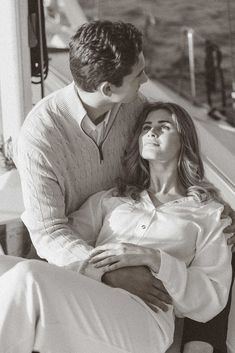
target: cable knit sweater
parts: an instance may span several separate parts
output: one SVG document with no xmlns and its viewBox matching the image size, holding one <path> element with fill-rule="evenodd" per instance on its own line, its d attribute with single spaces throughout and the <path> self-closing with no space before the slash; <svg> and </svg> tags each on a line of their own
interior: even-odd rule
<svg viewBox="0 0 235 353">
<path fill-rule="evenodd" d="M 70 264 L 78 260 L 80 254 L 79 247 L 84 241 L 71 228 L 68 223 L 69 214 L 77 210 L 87 197 L 96 192 L 112 187 L 117 177 L 121 172 L 121 160 L 125 147 L 143 103 L 143 99 L 139 97 L 133 103 L 114 106 L 109 118 L 110 123 L 106 131 L 103 143 L 98 147 L 94 141 L 85 133 L 81 126 L 82 120 L 87 114 L 77 94 L 74 83 L 64 88 L 55 92 L 38 103 L 29 114 L 24 123 L 19 136 L 17 150 L 17 165 L 21 179 L 25 209 L 22 218 L 30 233 L 33 242 L 39 256 L 56 265 L 63 266 Z"/>
</svg>

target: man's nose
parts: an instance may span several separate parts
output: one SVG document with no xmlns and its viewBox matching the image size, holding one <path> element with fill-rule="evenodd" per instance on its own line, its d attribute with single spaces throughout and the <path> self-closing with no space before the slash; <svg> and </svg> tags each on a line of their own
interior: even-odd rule
<svg viewBox="0 0 235 353">
<path fill-rule="evenodd" d="M 148 81 L 148 77 L 145 72 L 144 70 L 140 78 L 140 85 L 141 85 Z"/>
</svg>

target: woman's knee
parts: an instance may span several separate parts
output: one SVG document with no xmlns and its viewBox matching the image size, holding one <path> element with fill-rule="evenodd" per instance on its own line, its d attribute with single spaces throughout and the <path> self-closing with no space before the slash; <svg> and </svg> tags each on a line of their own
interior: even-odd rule
<svg viewBox="0 0 235 353">
<path fill-rule="evenodd" d="M 25 261 L 25 259 L 18 257 L 6 255 L 0 255 L 0 277 L 9 271 L 14 269 L 20 262 Z"/>
<path fill-rule="evenodd" d="M 16 277 L 23 282 L 24 282 L 29 279 L 34 280 L 32 281 L 37 282 L 40 277 L 41 277 L 42 271 L 41 265 L 39 260 L 25 260 L 27 261 L 23 261 L 19 262 L 16 264 L 14 269 Z"/>
</svg>

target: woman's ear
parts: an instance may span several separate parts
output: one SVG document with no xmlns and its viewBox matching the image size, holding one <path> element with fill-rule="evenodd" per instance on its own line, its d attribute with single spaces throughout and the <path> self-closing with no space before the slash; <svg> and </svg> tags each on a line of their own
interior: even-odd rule
<svg viewBox="0 0 235 353">
<path fill-rule="evenodd" d="M 106 97 L 111 97 L 112 93 L 112 88 L 110 83 L 106 81 L 107 82 L 103 82 L 100 86 L 100 90 L 102 94 Z"/>
</svg>

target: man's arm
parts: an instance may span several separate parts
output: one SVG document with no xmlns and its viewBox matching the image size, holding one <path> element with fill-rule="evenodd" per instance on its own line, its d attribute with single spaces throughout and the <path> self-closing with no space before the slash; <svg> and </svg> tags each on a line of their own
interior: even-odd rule
<svg viewBox="0 0 235 353">
<path fill-rule="evenodd" d="M 39 256 L 45 259 L 49 262 L 61 266 L 66 266 L 77 261 L 86 259 L 90 251 L 93 247 L 87 244 L 89 239 L 83 239 L 73 230 L 65 213 L 66 206 L 65 203 L 65 190 L 63 190 L 63 178 L 56 163 L 56 156 L 50 151 L 47 156 L 34 146 L 23 141 L 19 145 L 17 166 L 20 173 L 24 202 L 25 211 L 22 217 L 23 220 L 29 230 L 32 241 L 37 251 Z"/>
</svg>

